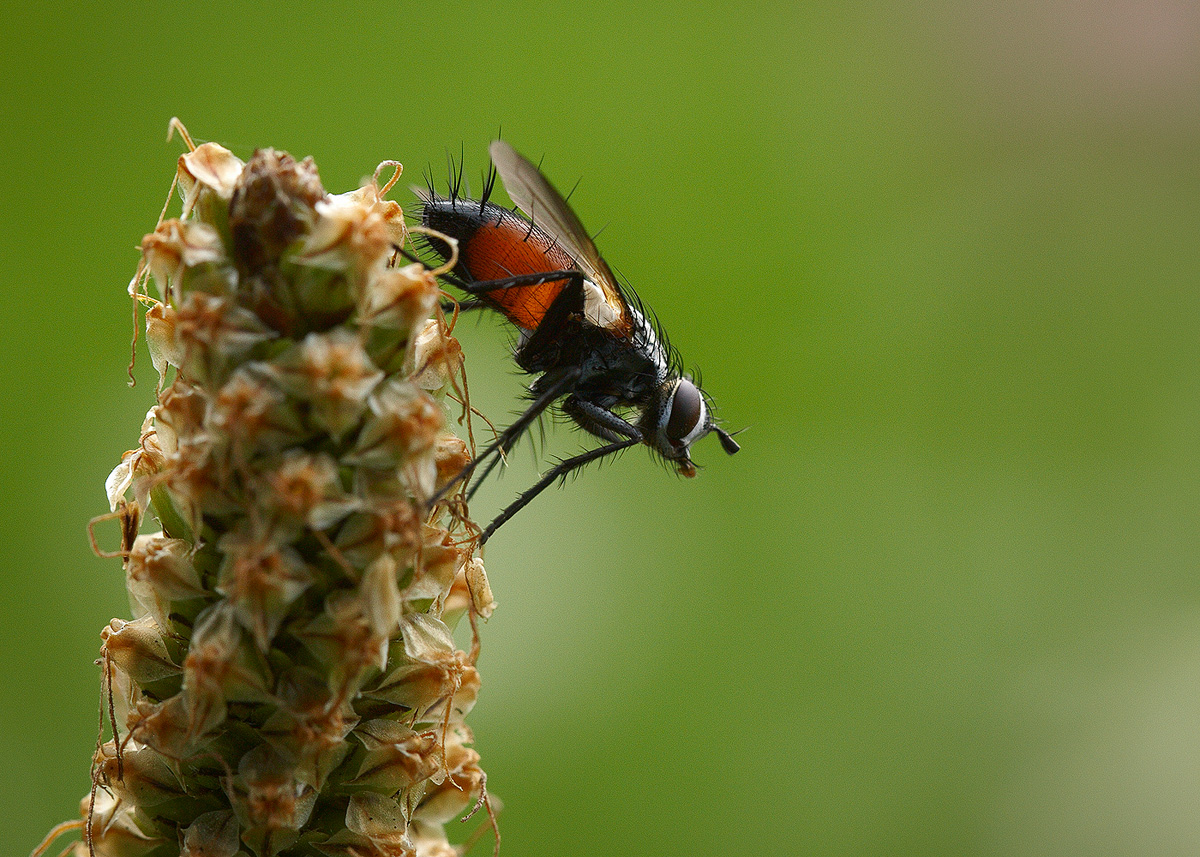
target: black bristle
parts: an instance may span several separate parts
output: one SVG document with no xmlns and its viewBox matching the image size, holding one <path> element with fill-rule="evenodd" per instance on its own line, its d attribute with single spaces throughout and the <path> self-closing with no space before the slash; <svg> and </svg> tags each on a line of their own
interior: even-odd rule
<svg viewBox="0 0 1200 857">
<path fill-rule="evenodd" d="M 489 201 L 494 191 L 498 176 L 498 174 L 494 164 L 491 164 L 484 176 L 484 182 L 483 191 L 479 200 L 480 212 L 482 214 L 485 206 Z"/>
<path fill-rule="evenodd" d="M 576 180 L 576 181 L 569 192 L 563 197 L 564 201 L 569 201 L 571 197 L 575 191 L 578 187 L 582 180 L 582 176 Z"/>
</svg>

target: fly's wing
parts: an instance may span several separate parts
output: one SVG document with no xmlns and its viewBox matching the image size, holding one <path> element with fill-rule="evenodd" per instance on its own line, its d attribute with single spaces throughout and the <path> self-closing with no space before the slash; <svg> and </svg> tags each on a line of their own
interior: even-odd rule
<svg viewBox="0 0 1200 857">
<path fill-rule="evenodd" d="M 604 306 L 597 308 L 596 316 L 607 320 L 601 326 L 628 325 L 629 317 L 626 301 L 611 270 L 599 253 L 594 243 L 577 216 L 565 200 L 534 165 L 503 140 L 495 140 L 489 148 L 489 153 L 512 201 L 574 258 L 589 280 L 601 290 Z"/>
</svg>

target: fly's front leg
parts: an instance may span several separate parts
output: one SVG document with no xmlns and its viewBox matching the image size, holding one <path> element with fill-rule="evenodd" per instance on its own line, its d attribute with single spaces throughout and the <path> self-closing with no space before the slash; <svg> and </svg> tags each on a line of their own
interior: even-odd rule
<svg viewBox="0 0 1200 857">
<path fill-rule="evenodd" d="M 542 476 L 537 483 L 517 497 L 481 534 L 480 544 L 485 543 L 495 531 L 539 494 L 557 480 L 565 479 L 571 472 L 585 465 L 626 449 L 643 441 L 643 435 L 637 428 L 611 411 L 573 394 L 564 399 L 562 406 L 564 412 L 584 430 L 608 442 L 606 445 L 561 461 Z"/>
<path fill-rule="evenodd" d="M 572 395 L 563 400 L 562 409 L 574 422 L 586 431 L 603 440 L 610 442 L 617 442 L 629 439 L 639 441 L 644 441 L 641 431 L 633 425 L 609 410 L 579 397 L 578 395 Z"/>
<path fill-rule="evenodd" d="M 485 544 L 500 526 L 506 522 L 556 480 L 564 479 L 573 471 L 591 462 L 619 452 L 638 443 L 638 438 L 623 438 L 617 441 L 562 461 L 548 472 L 533 486 L 524 492 L 498 515 L 481 534 L 479 545 Z"/>
<path fill-rule="evenodd" d="M 514 446 L 521 436 L 539 416 L 543 412 L 570 388 L 578 378 L 578 369 L 573 367 L 557 376 L 548 379 L 543 375 L 544 384 L 539 387 L 537 396 L 525 411 L 489 445 L 443 486 L 427 502 L 427 508 L 431 508 L 456 485 L 465 479 L 469 479 L 481 462 L 495 455 L 504 455 Z M 494 463 L 488 465 L 486 473 L 490 473 Z"/>
</svg>

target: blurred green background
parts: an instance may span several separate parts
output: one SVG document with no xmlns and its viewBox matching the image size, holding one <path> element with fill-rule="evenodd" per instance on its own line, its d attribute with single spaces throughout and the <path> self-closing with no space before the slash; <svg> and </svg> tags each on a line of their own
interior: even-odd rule
<svg viewBox="0 0 1200 857">
<path fill-rule="evenodd" d="M 128 615 L 118 563 L 89 553 L 84 523 L 106 509 L 102 480 L 136 438 L 154 386 L 144 353 L 135 390 L 125 387 L 134 247 L 155 222 L 181 146 L 163 141 L 170 116 L 243 156 L 266 144 L 316 158 L 328 189 L 349 190 L 383 158 L 401 159 L 412 183 L 462 147 L 476 183 L 497 128 L 565 189 L 583 177 L 572 201 L 608 256 L 654 308 L 744 444 L 733 459 L 710 437 L 695 452 L 707 469 L 693 482 L 667 476 L 638 450 L 537 501 L 489 543 L 485 561 L 501 608 L 484 630 L 483 694 L 472 719 L 492 791 L 503 799 L 504 854 L 1189 855 L 1200 850 L 1200 7 L 1182 0 L 1019 0 L 1013 3 L 683 4 L 360 4 L 250 8 L 227 4 L 11 5 L 0 49 L 0 265 L 4 269 L 3 530 L 0 655 L 0 852 L 22 855 L 85 794 L 98 714 L 97 634 L 110 617 Z M 475 403 L 502 423 L 519 393 L 502 328 L 487 321 L 461 325 Z M 529 452 L 472 509 L 484 521 L 535 476 Z M 559 426 L 544 454 L 571 453 L 582 441 Z"/>
</svg>

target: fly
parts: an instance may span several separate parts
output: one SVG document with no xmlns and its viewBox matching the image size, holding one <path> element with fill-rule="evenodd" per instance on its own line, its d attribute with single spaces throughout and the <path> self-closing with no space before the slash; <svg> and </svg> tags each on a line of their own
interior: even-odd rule
<svg viewBox="0 0 1200 857">
<path fill-rule="evenodd" d="M 601 446 L 560 461 L 498 515 L 481 534 L 480 544 L 547 487 L 582 466 L 643 443 L 685 477 L 697 474 L 689 453 L 693 444 L 709 433 L 716 433 L 725 451 L 732 456 L 740 447 L 730 434 L 716 424 L 709 396 L 683 370 L 678 356 L 647 309 L 631 290 L 622 288 L 573 210 L 537 167 L 500 139 L 489 148 L 494 167 L 480 200 L 463 198 L 454 181 L 448 197 L 421 190 L 421 225 L 457 240 L 459 257 L 448 282 L 474 297 L 463 308 L 486 307 L 503 314 L 519 331 L 514 360 L 523 371 L 537 376 L 528 389 L 530 403 L 522 414 L 433 497 L 432 504 L 484 466 L 468 493 L 468 499 L 529 427 L 553 404 L 581 428 L 603 442 Z M 489 200 L 497 172 L 509 196 L 525 216 Z M 422 239 L 444 262 L 453 255 L 448 243 L 426 234 Z"/>
</svg>

